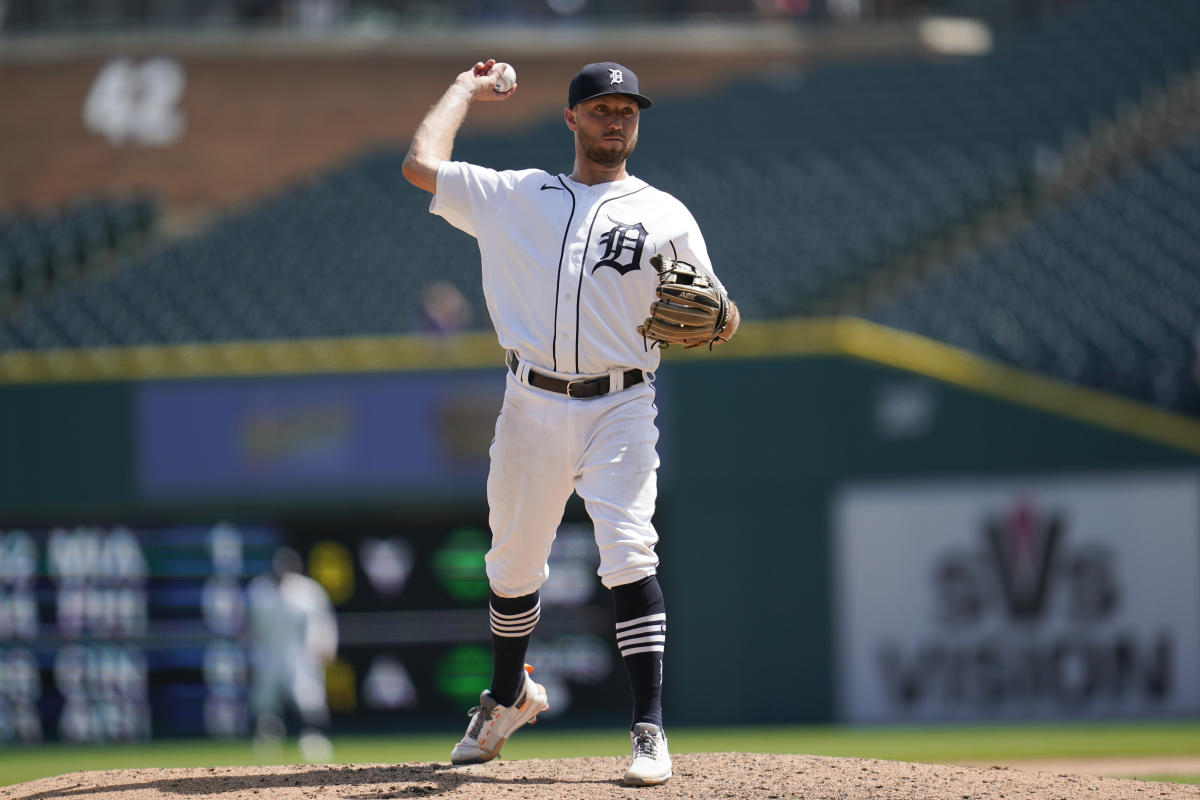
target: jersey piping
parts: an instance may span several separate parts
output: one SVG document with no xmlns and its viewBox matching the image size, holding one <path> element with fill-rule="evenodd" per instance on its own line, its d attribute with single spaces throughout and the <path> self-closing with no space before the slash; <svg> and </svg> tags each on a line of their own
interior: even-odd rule
<svg viewBox="0 0 1200 800">
<path fill-rule="evenodd" d="M 625 198 L 649 188 L 648 183 L 628 193 L 609 198 L 601 202 L 596 208 L 588 227 L 588 233 L 585 239 L 583 254 L 581 258 L 580 273 L 576 294 L 575 363 L 575 372 L 579 373 L 580 317 L 582 305 L 582 284 L 586 268 L 586 262 L 595 222 L 604 206 L 613 201 Z M 557 308 L 558 300 L 556 296 L 556 323 L 557 321 Z M 554 335 L 557 336 L 557 329 Z"/>
<path fill-rule="evenodd" d="M 571 196 L 571 212 L 563 232 L 556 282 L 555 303 L 551 349 L 552 367 L 554 371 L 558 372 L 557 357 L 557 325 L 559 306 L 559 299 L 561 295 L 561 279 L 565 250 L 573 219 L 576 206 L 576 199 L 574 194 L 559 174 L 556 178 L 562 186 Z M 576 363 L 576 371 L 578 371 L 578 348 L 577 346 Z M 578 333 L 578 321 L 577 323 L 577 335 Z"/>
</svg>

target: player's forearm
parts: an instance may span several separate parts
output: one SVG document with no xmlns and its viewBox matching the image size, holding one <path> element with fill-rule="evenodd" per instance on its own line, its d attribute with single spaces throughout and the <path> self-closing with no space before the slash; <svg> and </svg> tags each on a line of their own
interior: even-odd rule
<svg viewBox="0 0 1200 800">
<path fill-rule="evenodd" d="M 450 159 L 455 138 L 465 119 L 473 98 L 472 91 L 455 81 L 426 115 L 413 137 L 403 165 L 403 174 L 414 185 L 431 193 L 435 193 L 438 166 L 443 162 Z"/>
</svg>

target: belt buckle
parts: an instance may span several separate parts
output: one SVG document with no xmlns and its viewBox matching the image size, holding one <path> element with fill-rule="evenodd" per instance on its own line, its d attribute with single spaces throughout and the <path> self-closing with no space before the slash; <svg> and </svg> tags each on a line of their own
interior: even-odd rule
<svg viewBox="0 0 1200 800">
<path fill-rule="evenodd" d="M 576 395 L 572 393 L 572 389 L 574 386 L 588 383 L 592 379 L 575 379 L 567 382 L 566 389 L 566 395 L 570 398 L 578 399 L 582 397 L 581 395 Z"/>
</svg>

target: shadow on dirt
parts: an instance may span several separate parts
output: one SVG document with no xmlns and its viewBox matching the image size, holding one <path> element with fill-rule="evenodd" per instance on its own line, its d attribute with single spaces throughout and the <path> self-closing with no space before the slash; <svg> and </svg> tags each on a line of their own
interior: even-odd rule
<svg viewBox="0 0 1200 800">
<path fill-rule="evenodd" d="M 502 777 L 479 774 L 441 763 L 386 766 L 318 766 L 299 771 L 226 775 L 216 769 L 205 775 L 155 779 L 103 786 L 83 785 L 73 788 L 62 788 L 15 796 L 12 800 L 69 800 L 74 797 L 101 800 L 111 794 L 150 789 L 187 798 L 229 794 L 244 791 L 338 786 L 350 789 L 360 789 L 361 793 L 339 795 L 356 800 L 386 800 L 394 798 L 434 797 L 469 784 L 517 787 L 552 784 L 567 784 L 604 786 L 621 785 L 619 780 L 529 778 L 520 776 Z"/>
</svg>

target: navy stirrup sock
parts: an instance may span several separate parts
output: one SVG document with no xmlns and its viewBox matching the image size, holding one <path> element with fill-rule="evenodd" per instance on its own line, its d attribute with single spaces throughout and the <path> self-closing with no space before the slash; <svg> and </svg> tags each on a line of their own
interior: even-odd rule
<svg viewBox="0 0 1200 800">
<path fill-rule="evenodd" d="M 493 653 L 493 673 L 490 689 L 491 696 L 501 705 L 509 707 L 514 704 L 524 683 L 524 666 L 527 649 L 534 629 L 540 618 L 540 594 L 536 591 L 530 594 L 514 598 L 501 597 L 492 592 L 489 604 L 489 614 Z"/>
<path fill-rule="evenodd" d="M 657 576 L 650 576 L 638 581 L 612 588 L 612 593 L 616 625 L 616 640 L 627 670 L 633 698 L 633 725 L 647 722 L 662 727 L 663 658 L 665 646 L 666 617 L 663 596 Z"/>
</svg>

